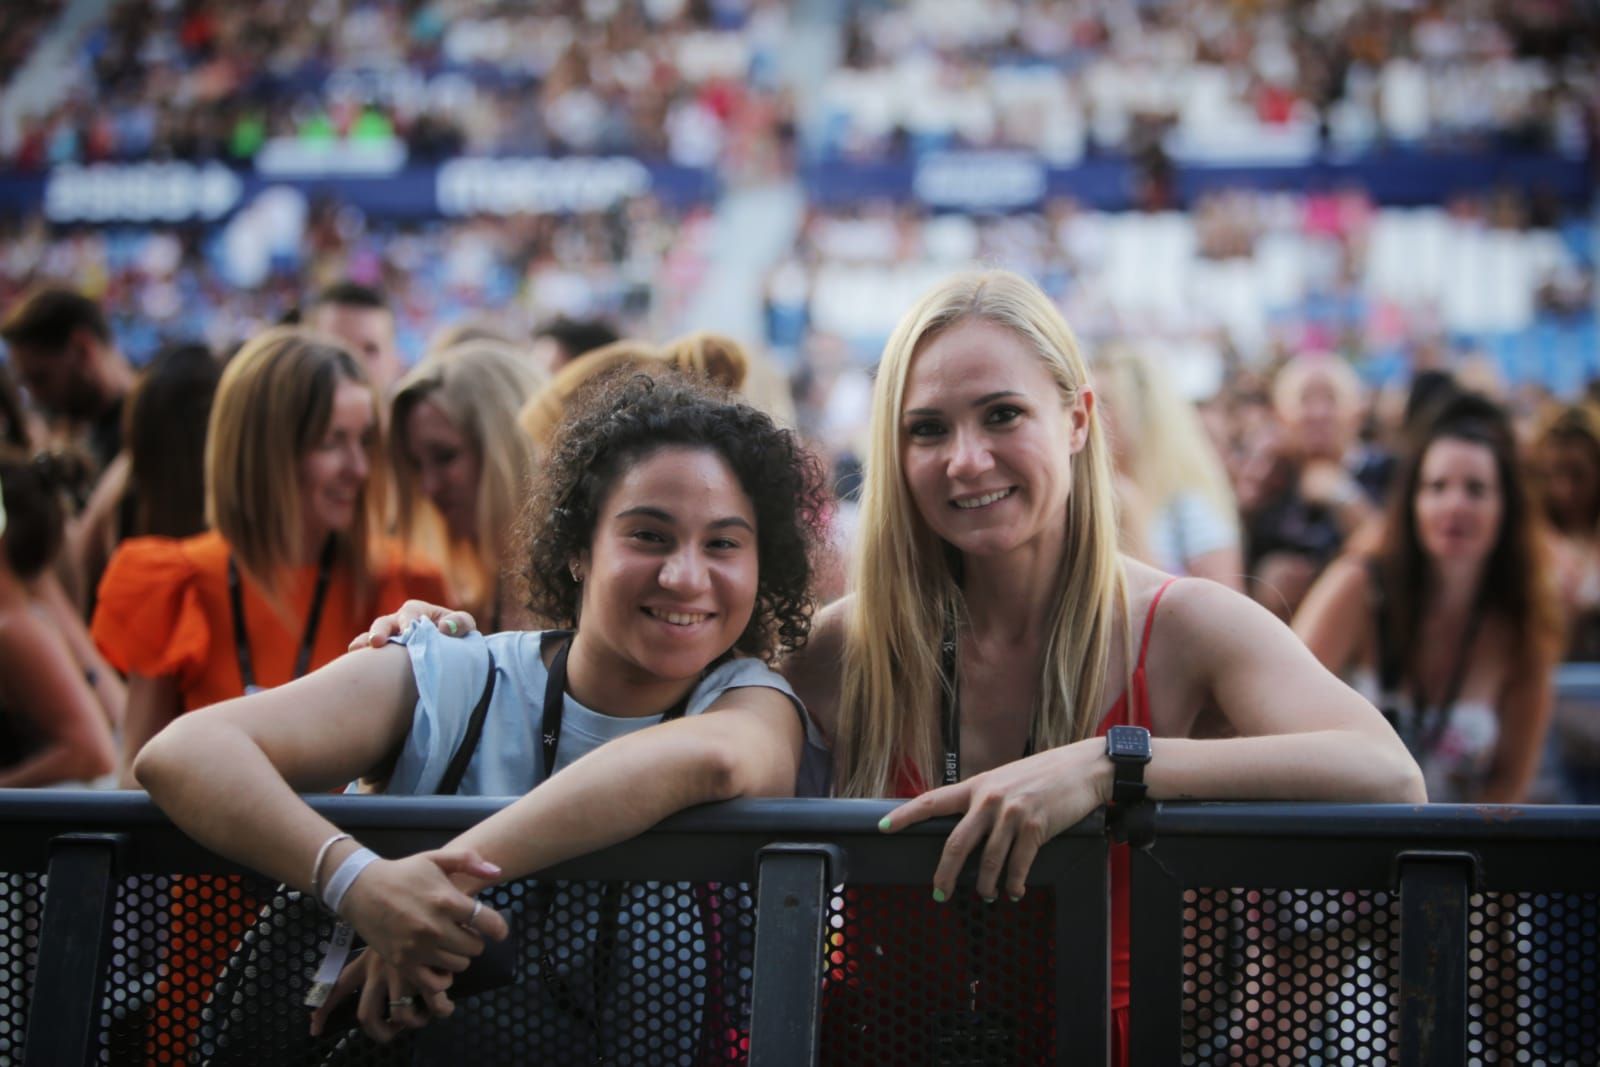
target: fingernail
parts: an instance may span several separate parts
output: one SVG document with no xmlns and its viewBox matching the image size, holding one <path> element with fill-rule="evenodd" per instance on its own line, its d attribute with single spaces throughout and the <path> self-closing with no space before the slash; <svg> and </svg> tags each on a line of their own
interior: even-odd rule
<svg viewBox="0 0 1600 1067">
<path fill-rule="evenodd" d="M 877 825 L 880 830 L 886 832 L 892 829 L 892 825 L 891 816 L 886 815 L 880 819 Z"/>
<path fill-rule="evenodd" d="M 941 889 L 935 888 L 932 893 L 933 898 L 936 903 L 942 903 L 946 902 L 948 898 L 945 892 Z"/>
<path fill-rule="evenodd" d="M 456 621 L 452 619 L 446 619 L 443 624 L 453 636 L 458 632 L 458 625 Z"/>
<path fill-rule="evenodd" d="M 481 861 L 481 869 L 494 875 L 498 875 L 502 873 L 502 868 L 492 862 L 486 861 Z"/>
<path fill-rule="evenodd" d="M 991 905 L 997 902 L 997 897 L 991 896 L 984 896 L 980 898 L 987 905 Z"/>
<path fill-rule="evenodd" d="M 1020 895 L 1008 895 L 1010 902 L 1015 903 L 1019 903 L 1022 898 Z"/>
</svg>

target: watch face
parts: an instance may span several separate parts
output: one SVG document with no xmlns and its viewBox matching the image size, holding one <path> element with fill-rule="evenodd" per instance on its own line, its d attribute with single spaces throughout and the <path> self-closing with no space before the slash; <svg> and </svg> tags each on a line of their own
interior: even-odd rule
<svg viewBox="0 0 1600 1067">
<path fill-rule="evenodd" d="M 1146 730 L 1136 727 L 1119 726 L 1111 728 L 1107 734 L 1107 752 L 1113 759 L 1122 758 L 1149 760 L 1151 753 L 1149 735 Z"/>
</svg>

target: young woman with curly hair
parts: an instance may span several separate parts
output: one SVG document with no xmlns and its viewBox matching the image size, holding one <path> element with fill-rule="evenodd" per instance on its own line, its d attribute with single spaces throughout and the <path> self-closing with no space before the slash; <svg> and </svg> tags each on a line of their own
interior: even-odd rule
<svg viewBox="0 0 1600 1067">
<path fill-rule="evenodd" d="M 529 608 L 567 629 L 446 640 L 431 621 L 420 621 L 389 647 L 354 654 L 287 686 L 181 719 L 147 746 L 136 765 L 140 782 L 181 827 L 207 846 L 295 887 L 315 890 L 359 873 L 340 900 L 323 897 L 375 950 L 348 968 L 327 1009 L 359 986 L 361 1024 L 379 1039 L 422 1022 L 454 972 L 507 929 L 501 917 L 452 885 L 451 874 L 474 886 L 519 876 L 644 831 L 667 810 L 736 796 L 791 793 L 806 740 L 805 721 L 791 690 L 767 663 L 806 641 L 818 471 L 793 436 L 755 410 L 672 375 L 624 375 L 578 403 L 544 460 L 527 516 Z M 466 795 L 528 796 L 463 835 L 450 848 L 394 861 L 374 860 L 295 795 L 368 777 L 395 794 L 436 792 L 492 673 L 494 684 L 473 757 L 457 790 Z M 664 1035 L 667 1061 L 690 1037 Z M 668 797 L 654 795 L 648 782 L 675 782 Z"/>
</svg>

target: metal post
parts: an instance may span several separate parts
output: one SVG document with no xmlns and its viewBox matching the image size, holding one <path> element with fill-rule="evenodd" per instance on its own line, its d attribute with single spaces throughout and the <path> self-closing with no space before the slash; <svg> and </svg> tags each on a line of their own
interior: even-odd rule
<svg viewBox="0 0 1600 1067">
<path fill-rule="evenodd" d="M 1127 849 L 1131 905 L 1128 921 L 1130 925 L 1131 989 L 1129 1012 L 1130 1060 L 1134 1067 L 1160 1067 L 1181 1062 L 1183 1007 L 1183 989 L 1184 887 L 1148 851 L 1113 845 L 1113 863 L 1116 849 Z"/>
<path fill-rule="evenodd" d="M 98 1058 L 98 1027 L 96 1022 L 104 989 L 119 854 L 127 842 L 121 834 L 67 834 L 51 840 L 44 912 L 23 1057 L 24 1067 L 58 1067 L 70 1064 L 94 1064 Z"/>
<path fill-rule="evenodd" d="M 1401 951 L 1399 1005 L 1400 1027 L 1400 1061 L 1403 1067 L 1457 1065 L 1466 1061 L 1467 923 L 1468 896 L 1476 873 L 1476 860 L 1468 853 L 1407 852 L 1398 857 L 1401 922 Z"/>
<path fill-rule="evenodd" d="M 1110 962 L 1110 892 L 1105 835 L 1090 840 L 1087 855 L 1071 868 L 1056 886 L 1056 1000 L 1058 1017 L 1056 1059 L 1057 1064 L 1110 1064 L 1110 1029 L 1109 1014 Z"/>
<path fill-rule="evenodd" d="M 843 852 L 836 846 L 817 844 L 772 844 L 760 850 L 749 1059 L 751 1067 L 809 1067 L 817 1062 L 822 952 L 829 886 L 844 880 Z"/>
</svg>

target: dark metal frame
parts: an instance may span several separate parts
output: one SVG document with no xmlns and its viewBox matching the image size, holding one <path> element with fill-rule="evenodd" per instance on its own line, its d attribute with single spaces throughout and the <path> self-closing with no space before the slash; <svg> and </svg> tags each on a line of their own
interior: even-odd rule
<svg viewBox="0 0 1600 1067">
<path fill-rule="evenodd" d="M 1183 892 L 1200 888 L 1369 890 L 1400 893 L 1400 1062 L 1404 1065 L 1458 1065 L 1466 1061 L 1467 899 L 1472 892 L 1600 892 L 1600 809 L 1567 807 L 1313 805 L 1307 804 L 1161 805 L 1155 816 L 1156 839 L 1151 849 L 1133 852 L 1131 867 L 1131 1063 L 1137 1067 L 1165 1067 L 1182 1062 Z"/>
<path fill-rule="evenodd" d="M 758 900 L 749 1060 L 763 1067 L 786 1067 L 816 1062 L 822 929 L 835 885 L 929 885 L 952 821 L 947 818 L 884 835 L 877 821 L 896 806 L 888 801 L 740 801 L 682 813 L 633 840 L 540 872 L 543 877 L 595 881 L 709 881 L 754 883 Z M 142 874 L 239 874 L 242 869 L 190 841 L 139 793 L 0 791 L 0 872 L 49 873 L 44 922 L 41 930 L 23 1063 L 28 1067 L 96 1062 L 111 909 L 121 879 Z M 1029 885 L 1052 892 L 1056 900 L 1057 1063 L 1103 1060 L 1084 1051 L 1109 1048 L 1107 1009 L 1108 914 L 1106 840 L 1098 814 L 1041 849 Z M 313 797 L 310 805 L 381 854 L 396 856 L 434 847 L 501 808 L 506 801 L 471 798 Z"/>
</svg>

